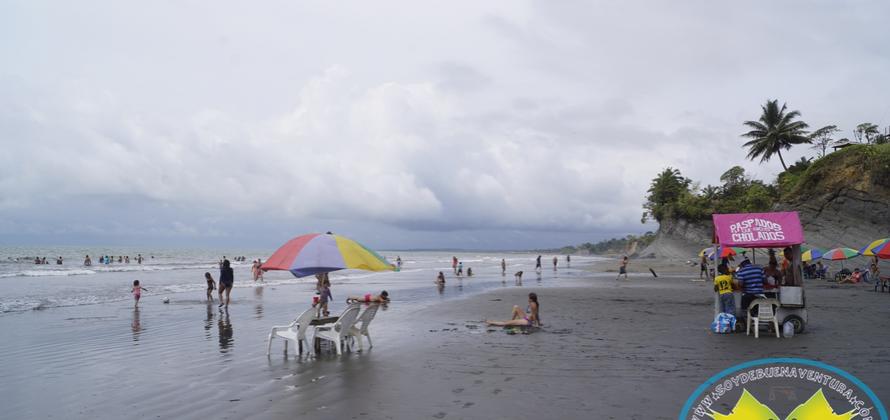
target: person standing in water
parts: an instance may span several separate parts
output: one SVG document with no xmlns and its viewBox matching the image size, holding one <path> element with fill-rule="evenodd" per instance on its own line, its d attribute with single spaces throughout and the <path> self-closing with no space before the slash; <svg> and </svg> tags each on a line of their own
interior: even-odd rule
<svg viewBox="0 0 890 420">
<path fill-rule="evenodd" d="M 216 289 L 216 283 L 212 277 L 211 273 L 207 272 L 205 272 L 205 277 L 207 285 L 207 294 L 206 294 L 208 302 L 213 302 L 212 292 Z"/>
<path fill-rule="evenodd" d="M 452 265 L 453 271 L 456 275 L 457 274 L 457 270 L 458 260 L 456 256 L 453 256 L 452 259 Z"/>
<path fill-rule="evenodd" d="M 140 299 L 141 297 L 141 293 L 143 290 L 148 291 L 148 289 L 141 287 L 140 282 L 139 280 L 134 280 L 132 290 L 131 288 L 131 293 L 133 294 L 135 302 L 133 307 L 137 307 Z"/>
<path fill-rule="evenodd" d="M 553 260 L 553 270 L 556 271 L 557 271 L 558 258 L 555 256 L 554 255 L 552 262 Z"/>
<path fill-rule="evenodd" d="M 233 269 L 231 268 L 229 260 L 224 259 L 222 263 L 222 267 L 220 271 L 219 286 L 218 290 L 220 303 L 219 308 L 224 306 L 227 308 L 230 301 L 230 294 L 234 284 L 234 280 Z M 225 302 L 222 298 L 225 291 Z"/>
<path fill-rule="evenodd" d="M 542 265 L 541 264 L 541 255 L 538 255 L 536 259 L 536 264 L 535 268 L 536 272 L 540 273 Z"/>
<path fill-rule="evenodd" d="M 506 264 L 505 259 L 502 258 L 501 262 L 502 276 L 505 275 L 506 271 Z"/>
</svg>

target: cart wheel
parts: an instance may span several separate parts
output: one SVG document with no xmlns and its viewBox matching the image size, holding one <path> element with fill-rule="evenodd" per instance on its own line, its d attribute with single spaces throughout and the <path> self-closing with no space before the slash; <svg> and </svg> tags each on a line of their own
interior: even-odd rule
<svg viewBox="0 0 890 420">
<path fill-rule="evenodd" d="M 784 319 L 783 324 L 786 322 L 791 322 L 794 327 L 795 334 L 799 334 L 803 332 L 805 328 L 805 323 L 802 318 L 796 315 L 789 315 Z"/>
</svg>

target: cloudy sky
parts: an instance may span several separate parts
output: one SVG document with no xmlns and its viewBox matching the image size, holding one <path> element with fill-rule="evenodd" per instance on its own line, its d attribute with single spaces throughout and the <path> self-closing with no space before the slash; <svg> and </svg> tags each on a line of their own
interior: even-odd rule
<svg viewBox="0 0 890 420">
<path fill-rule="evenodd" d="M 640 223 L 642 199 L 653 175 L 670 165 L 706 185 L 734 164 L 770 182 L 781 169 L 778 160 L 762 165 L 744 159 L 741 121 L 758 117 L 760 104 L 771 97 L 786 101 L 813 126 L 837 124 L 846 135 L 861 121 L 890 125 L 890 27 L 887 1 L 620 1 L 500 2 L 148 1 L 142 2 L 5 0 L 0 9 L 0 244 L 150 244 L 272 247 L 301 232 L 334 230 L 380 248 L 483 248 L 516 249 L 565 245 L 656 229 Z M 801 147 L 787 154 L 787 162 L 813 152 Z"/>
</svg>

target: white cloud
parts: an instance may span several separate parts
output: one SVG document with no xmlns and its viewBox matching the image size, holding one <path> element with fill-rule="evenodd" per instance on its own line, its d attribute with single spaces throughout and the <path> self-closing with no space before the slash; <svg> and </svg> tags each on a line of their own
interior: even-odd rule
<svg viewBox="0 0 890 420">
<path fill-rule="evenodd" d="M 778 171 L 778 161 L 761 166 L 744 159 L 741 121 L 756 118 L 759 104 L 770 97 L 786 100 L 814 126 L 835 123 L 848 130 L 861 121 L 889 122 L 886 97 L 890 55 L 882 43 L 889 30 L 873 21 L 889 7 L 879 2 L 858 2 L 856 8 L 819 1 L 801 14 L 798 5 L 751 4 L 567 3 L 509 1 L 430 8 L 410 2 L 343 10 L 290 3 L 278 10 L 242 8 L 222 1 L 205 22 L 205 10 L 184 8 L 164 30 L 139 16 L 166 16 L 170 6 L 155 4 L 125 11 L 102 2 L 86 4 L 82 14 L 52 13 L 22 5 L 0 14 L 0 49 L 9 64 L 0 76 L 0 148 L 11 153 L 0 153 L 0 211 L 25 227 L 41 221 L 26 211 L 48 200 L 88 200 L 125 195 L 174 206 L 178 211 L 163 216 L 157 229 L 177 235 L 219 236 L 232 215 L 244 223 L 273 216 L 295 221 L 331 220 L 340 228 L 368 224 L 391 227 L 410 241 L 419 241 L 416 231 L 482 231 L 523 239 L 517 232 L 586 232 L 592 235 L 640 230 L 641 201 L 651 178 L 664 167 L 675 166 L 692 178 L 713 184 L 725 168 L 739 164 L 768 180 Z M 115 218 L 113 203 L 101 208 L 74 205 Z M 17 23 L 40 17 L 52 24 L 37 28 Z M 466 232 L 454 234 L 446 246 L 461 246 Z M 798 147 L 785 158 L 789 162 L 810 151 Z M 16 232 L 8 220 L 3 231 Z"/>
</svg>

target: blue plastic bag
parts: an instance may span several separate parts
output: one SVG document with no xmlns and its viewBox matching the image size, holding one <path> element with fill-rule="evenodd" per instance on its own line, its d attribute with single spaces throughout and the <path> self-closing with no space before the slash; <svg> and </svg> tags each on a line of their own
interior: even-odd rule
<svg viewBox="0 0 890 420">
<path fill-rule="evenodd" d="M 715 318 L 711 325 L 712 332 L 721 334 L 726 333 L 731 333 L 735 330 L 736 322 L 736 318 L 734 315 L 727 313 L 719 313 Z"/>
</svg>

